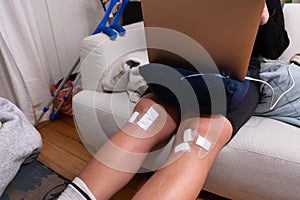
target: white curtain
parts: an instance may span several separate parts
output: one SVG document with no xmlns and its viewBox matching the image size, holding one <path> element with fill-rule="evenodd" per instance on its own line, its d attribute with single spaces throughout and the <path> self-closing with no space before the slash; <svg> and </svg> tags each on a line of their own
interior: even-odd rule
<svg viewBox="0 0 300 200">
<path fill-rule="evenodd" d="M 104 13 L 99 0 L 0 0 L 0 45 L 1 49 L 0 54 L 0 96 L 7 98 L 17 105 L 25 114 L 33 125 L 43 111 L 42 110 L 51 99 L 50 88 L 52 84 L 56 82 L 67 74 L 79 56 L 79 50 L 81 41 L 85 36 L 90 35 L 101 19 Z M 42 120 L 48 119 L 49 113 L 46 113 Z"/>
</svg>

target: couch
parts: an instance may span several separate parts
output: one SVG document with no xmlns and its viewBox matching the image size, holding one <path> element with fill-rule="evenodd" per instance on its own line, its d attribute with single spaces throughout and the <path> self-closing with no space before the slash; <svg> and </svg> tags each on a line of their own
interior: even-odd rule
<svg viewBox="0 0 300 200">
<path fill-rule="evenodd" d="M 232 199 L 252 200 L 273 199 L 287 200 L 300 199 L 300 128 L 268 117 L 253 116 L 239 131 L 235 137 L 224 147 L 216 159 L 205 183 L 204 190 Z M 86 37 L 82 42 L 81 49 L 81 65 L 80 72 L 82 79 L 82 90 L 73 97 L 74 118 L 80 136 L 83 143 L 91 153 L 95 153 L 100 146 L 121 126 L 126 123 L 140 95 L 134 93 L 129 87 L 131 72 L 127 70 L 134 67 L 130 65 L 141 65 L 148 62 L 144 32 L 142 22 L 126 26 L 127 32 L 125 36 L 112 41 L 104 34 L 99 34 Z M 284 11 L 287 29 L 292 43 L 280 59 L 287 60 L 300 51 L 300 28 L 299 24 L 300 16 L 300 4 L 285 4 Z M 164 147 L 152 152 L 143 165 L 143 169 L 154 170 L 163 162 L 171 148 L 174 137 Z"/>
</svg>

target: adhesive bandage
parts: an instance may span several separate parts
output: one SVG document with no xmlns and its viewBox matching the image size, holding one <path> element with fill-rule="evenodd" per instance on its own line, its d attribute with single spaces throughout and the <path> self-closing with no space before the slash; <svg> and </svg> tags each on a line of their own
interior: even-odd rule
<svg viewBox="0 0 300 200">
<path fill-rule="evenodd" d="M 147 138 L 152 137 L 159 133 L 162 129 L 164 126 L 167 119 L 167 114 L 163 108 L 159 105 L 153 105 L 150 107 L 145 109 L 145 111 L 134 111 L 128 120 L 128 124 L 133 124 L 128 126 L 126 125 L 122 127 L 122 131 L 129 135 L 133 137 L 140 138 Z"/>
<path fill-rule="evenodd" d="M 152 107 L 150 107 L 145 114 L 141 117 L 137 123 L 138 126 L 144 130 L 147 131 L 149 128 L 159 116 L 159 113 Z M 135 122 L 137 118 L 140 114 L 140 113 L 135 111 L 131 116 L 128 121 L 128 122 L 133 123 Z"/>
<path fill-rule="evenodd" d="M 201 136 L 197 131 L 190 129 L 186 129 L 183 133 L 183 142 L 177 145 L 176 146 L 174 151 L 175 153 L 184 152 L 190 152 L 192 149 L 192 143 L 196 144 L 197 146 L 201 147 L 200 151 L 199 152 L 199 158 L 203 158 L 204 157 L 209 153 L 213 146 L 217 141 L 219 137 L 219 134 L 216 133 L 215 135 L 211 134 L 212 135 Z"/>
<path fill-rule="evenodd" d="M 141 118 L 137 123 L 138 127 L 139 126 L 146 131 L 153 123 L 158 117 L 159 116 L 158 112 L 155 111 L 154 108 L 150 107 L 149 109 Z"/>
<path fill-rule="evenodd" d="M 184 131 L 183 136 L 183 141 L 186 142 L 191 142 L 193 139 L 193 134 L 191 129 L 188 129 Z"/>
<path fill-rule="evenodd" d="M 128 121 L 128 122 L 133 123 L 134 123 L 134 122 L 137 118 L 139 114 L 140 113 L 135 111 L 131 116 Z"/>
<path fill-rule="evenodd" d="M 191 143 L 193 140 L 195 135 L 194 134 L 192 130 L 190 129 L 186 129 L 183 133 L 183 143 L 178 144 L 175 148 L 175 153 L 189 151 L 191 151 Z"/>
<path fill-rule="evenodd" d="M 191 149 L 191 145 L 189 143 L 185 142 L 183 143 L 182 143 L 176 146 L 175 149 L 175 153 L 181 152 L 184 151 L 185 152 L 186 151 L 190 151 Z"/>
<path fill-rule="evenodd" d="M 197 145 L 203 148 L 204 150 L 209 151 L 211 149 L 212 143 L 210 141 L 203 137 L 199 135 L 198 134 L 197 142 L 196 140 L 196 145 Z"/>
</svg>

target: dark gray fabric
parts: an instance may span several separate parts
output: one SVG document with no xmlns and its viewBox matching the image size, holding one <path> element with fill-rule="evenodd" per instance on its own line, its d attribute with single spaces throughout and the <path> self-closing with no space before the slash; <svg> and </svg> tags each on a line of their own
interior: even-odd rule
<svg viewBox="0 0 300 200">
<path fill-rule="evenodd" d="M 293 125 L 300 126 L 300 67 L 296 65 L 291 63 L 274 60 L 267 60 L 261 64 L 262 66 L 260 75 L 260 79 L 267 82 L 272 86 L 274 91 L 274 96 L 271 89 L 265 84 L 262 85 L 261 92 L 261 98 L 255 112 L 256 115 L 267 116 Z M 274 104 L 278 101 L 278 102 L 275 106 Z M 271 109 L 271 105 L 273 108 Z"/>
</svg>

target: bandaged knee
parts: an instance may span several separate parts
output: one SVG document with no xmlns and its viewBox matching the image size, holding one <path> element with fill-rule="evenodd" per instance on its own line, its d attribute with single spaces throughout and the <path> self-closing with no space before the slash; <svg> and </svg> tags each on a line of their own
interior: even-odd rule
<svg viewBox="0 0 300 200">
<path fill-rule="evenodd" d="M 175 153 L 186 152 L 191 152 L 193 147 L 193 146 L 197 145 L 196 146 L 200 147 L 199 152 L 199 157 L 200 159 L 205 157 L 212 150 L 214 146 L 217 142 L 220 135 L 216 132 L 212 133 L 213 132 L 208 131 L 205 136 L 202 136 L 198 131 L 190 129 L 186 129 L 183 133 L 182 137 L 182 142 L 176 145 L 174 151 Z"/>
<path fill-rule="evenodd" d="M 97 200 L 87 186 L 80 178 L 76 177 L 73 181 L 73 182 L 68 185 L 68 186 L 60 196 L 58 199 L 59 200 Z"/>
<path fill-rule="evenodd" d="M 139 133 L 134 133 L 133 129 L 128 130 L 122 129 L 125 131 L 129 134 L 140 138 L 145 138 L 153 136 L 159 132 L 163 127 L 165 122 L 166 122 L 167 114 L 163 108 L 161 106 L 157 105 L 153 105 L 153 106 L 149 108 L 146 112 L 142 113 L 135 111 L 131 116 L 128 121 L 131 124 L 133 124 L 140 128 L 136 131 Z M 140 130 L 147 133 L 147 134 L 143 135 Z"/>
<path fill-rule="evenodd" d="M 157 118 L 158 118 L 159 114 L 153 107 L 150 107 L 146 112 L 145 114 L 141 115 L 141 117 L 136 123 L 139 127 L 146 131 L 148 130 L 150 126 L 154 123 Z M 135 111 L 132 115 L 128 121 L 131 123 L 135 123 L 135 122 L 137 118 L 140 114 L 139 112 Z"/>
</svg>

